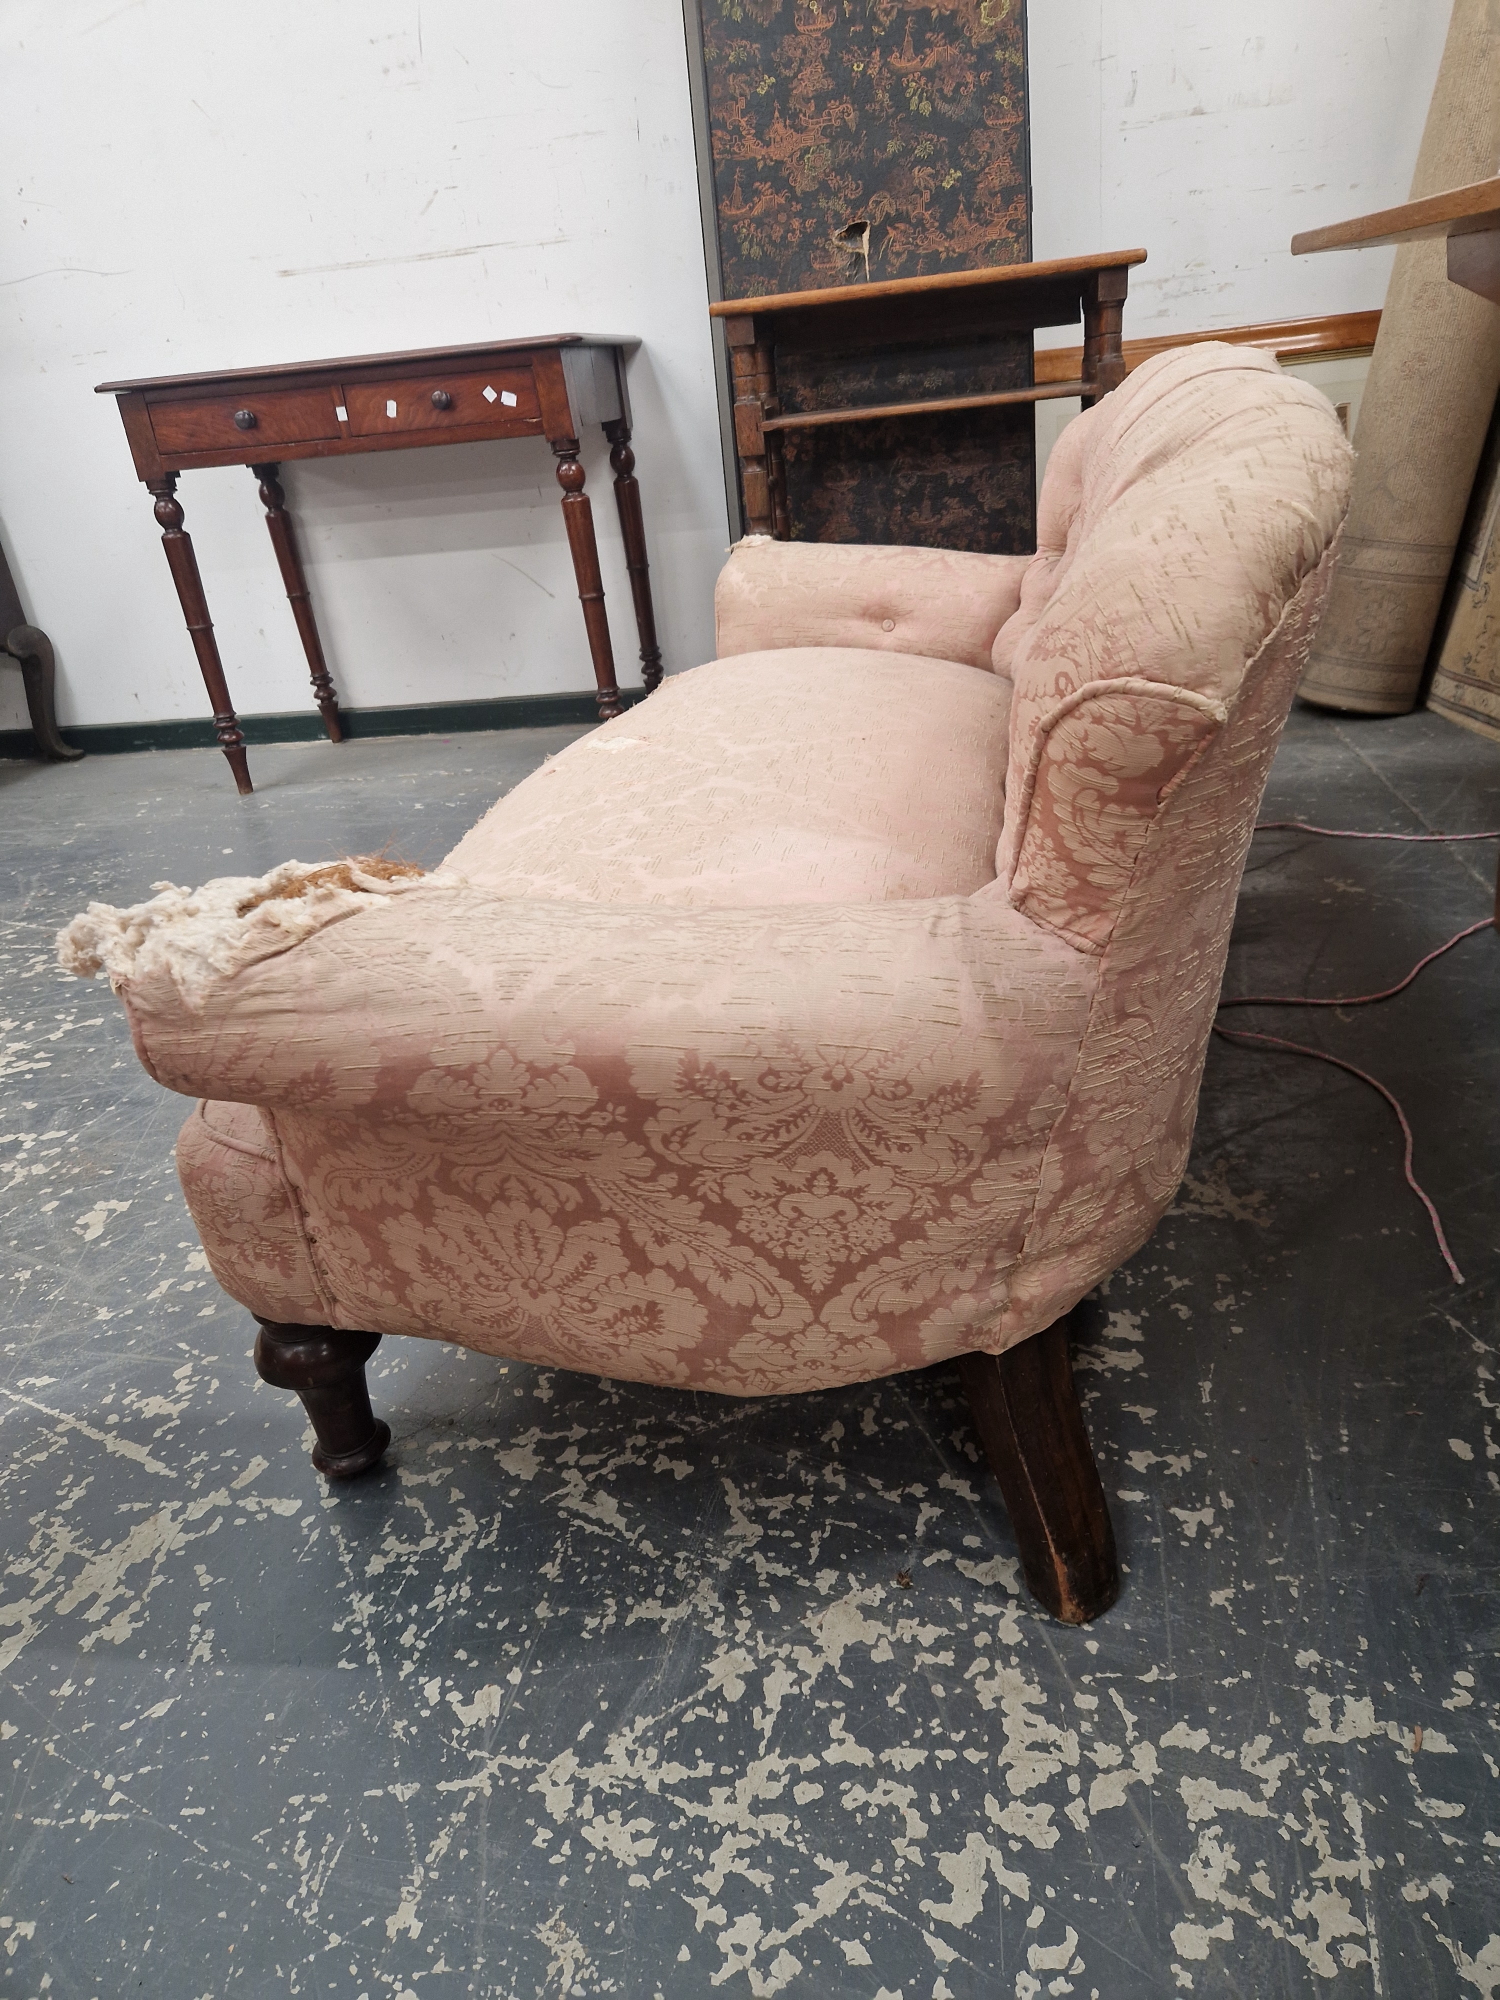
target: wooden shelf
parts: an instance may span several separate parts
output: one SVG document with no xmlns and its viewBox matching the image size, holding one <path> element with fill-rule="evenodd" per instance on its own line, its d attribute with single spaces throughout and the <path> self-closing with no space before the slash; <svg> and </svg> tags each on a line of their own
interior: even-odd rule
<svg viewBox="0 0 1500 2000">
<path fill-rule="evenodd" d="M 1045 400 L 1095 394 L 1094 385 L 1078 380 L 1040 384 L 1026 389 L 904 403 L 788 414 L 765 418 L 761 428 L 768 433 L 923 414 L 1034 403 Z"/>
<path fill-rule="evenodd" d="M 787 433 L 815 436 L 825 429 L 874 425 L 884 420 L 917 419 L 893 441 L 911 462 L 946 463 L 943 428 L 923 429 L 920 419 L 1034 406 L 1045 401 L 1078 398 L 1093 402 L 1124 380 L 1120 329 L 1131 269 L 1145 260 L 1145 250 L 1125 249 L 1092 255 L 716 302 L 710 310 L 724 332 L 734 390 L 733 424 L 748 531 L 791 538 L 784 445 Z M 822 400 L 833 405 L 847 395 L 893 393 L 889 377 L 876 388 L 850 366 L 858 356 L 914 351 L 942 356 L 946 387 L 970 392 L 868 404 L 789 411 L 783 408 L 777 380 L 779 361 L 794 356 L 801 375 L 822 384 Z M 1069 374 L 1038 382 L 1027 363 L 1037 327 L 1081 324 L 1085 343 Z M 1008 357 L 1003 373 L 1027 386 L 1003 390 L 977 388 L 997 355 Z M 934 378 L 919 367 L 905 377 L 908 381 Z"/>
<path fill-rule="evenodd" d="M 1111 253 L 985 268 L 776 295 L 727 300 L 710 304 L 710 317 L 722 318 L 751 313 L 776 313 L 838 307 L 872 301 L 1020 285 L 1084 276 L 1102 271 L 1132 267 L 1145 261 L 1148 253 L 1140 247 Z"/>
</svg>

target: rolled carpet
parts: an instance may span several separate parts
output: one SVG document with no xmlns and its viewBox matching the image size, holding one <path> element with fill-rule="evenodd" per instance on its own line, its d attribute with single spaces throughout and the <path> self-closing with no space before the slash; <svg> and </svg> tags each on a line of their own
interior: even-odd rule
<svg viewBox="0 0 1500 2000">
<path fill-rule="evenodd" d="M 1303 700 L 1332 709 L 1377 714 L 1405 713 L 1415 705 L 1500 378 L 1500 309 L 1447 280 L 1445 241 L 1436 239 L 1399 246 L 1359 415 L 1352 503 L 1323 620 L 1299 691 Z M 1500 4 L 1495 0 L 1456 0 L 1410 190 L 1414 200 L 1491 176 L 1500 160 Z"/>
<path fill-rule="evenodd" d="M 1492 421 L 1453 570 L 1437 648 L 1436 670 L 1427 697 L 1427 706 L 1474 731 L 1500 741 L 1500 532 L 1500 422 Z"/>
</svg>

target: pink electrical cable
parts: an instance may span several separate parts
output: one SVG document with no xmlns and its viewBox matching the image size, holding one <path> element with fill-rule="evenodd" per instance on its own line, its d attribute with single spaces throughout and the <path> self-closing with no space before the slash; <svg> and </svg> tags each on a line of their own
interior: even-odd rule
<svg viewBox="0 0 1500 2000">
<path fill-rule="evenodd" d="M 1440 1252 L 1456 1284 L 1466 1282 L 1450 1250 L 1437 1208 L 1415 1177 L 1413 1169 L 1414 1137 L 1403 1107 L 1391 1091 L 1375 1077 L 1334 1054 L 1272 1036 L 1215 1025 L 1214 1033 L 1227 1040 L 1258 1045 L 1323 1061 L 1342 1069 L 1376 1090 L 1394 1110 L 1404 1137 L 1404 1177 L 1427 1211 Z M 1398 983 L 1385 989 L 1364 995 L 1323 998 L 1261 995 L 1240 997 L 1220 1002 L 1220 1006 L 1273 1005 L 1344 1007 L 1367 1005 L 1388 999 L 1407 989 L 1426 967 L 1478 931 L 1495 928 L 1495 920 L 1487 917 L 1467 927 L 1422 958 Z M 1320 828 L 1300 821 L 1260 822 L 1254 831 L 1293 830 L 1325 837 L 1443 843 L 1500 838 L 1500 830 L 1467 834 L 1403 834 Z"/>
<path fill-rule="evenodd" d="M 1384 841 L 1427 843 L 1431 842 L 1444 843 L 1500 839 L 1500 830 L 1474 832 L 1465 834 L 1376 832 L 1324 828 L 1297 821 L 1259 822 L 1253 831 L 1292 830 L 1326 837 Z"/>
<path fill-rule="evenodd" d="M 1320 998 L 1262 995 L 1242 996 L 1219 1001 L 1220 1009 L 1249 1005 L 1284 1005 L 1339 1008 L 1367 1005 L 1393 997 L 1407 988 L 1427 966 L 1466 939 L 1482 930 L 1494 928 L 1494 919 L 1485 917 L 1456 934 L 1424 957 L 1396 984 L 1383 990 L 1358 996 L 1347 996 Z"/>
<path fill-rule="evenodd" d="M 1323 1051 L 1267 1035 L 1215 1026 L 1213 1032 L 1224 1039 L 1256 1044 L 1320 1060 L 1344 1070 L 1376 1090 L 1394 1110 L 1404 1135 L 1404 1172 L 1406 1180 L 1428 1213 L 1438 1246 L 1455 1283 L 1462 1285 L 1465 1281 L 1449 1247 L 1437 1208 L 1415 1177 L 1412 1166 L 1414 1145 L 1413 1132 L 1402 1107 L 1394 1094 L 1375 1077 L 1343 1059 Z"/>
</svg>

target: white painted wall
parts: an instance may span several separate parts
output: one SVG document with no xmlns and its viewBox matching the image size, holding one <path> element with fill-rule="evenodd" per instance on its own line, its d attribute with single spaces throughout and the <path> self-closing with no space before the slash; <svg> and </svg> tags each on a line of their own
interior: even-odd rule
<svg viewBox="0 0 1500 2000">
<path fill-rule="evenodd" d="M 580 328 L 642 335 L 631 381 L 656 596 L 670 668 L 712 652 L 710 601 L 726 533 L 680 0 L 380 0 L 217 7 L 200 0 L 7 0 L 0 13 L 7 107 L 0 134 L 18 225 L 0 237 L 0 522 L 28 611 L 59 645 L 62 719 L 91 723 L 203 713 L 202 685 L 113 405 L 90 392 L 104 378 Z M 1390 252 L 1291 260 L 1293 230 L 1404 199 L 1447 23 L 1444 0 L 1261 0 L 1249 13 L 1216 0 L 1029 0 L 1036 256 L 1145 244 L 1125 324 L 1136 336 L 1380 304 Z M 359 457 L 287 470 L 332 669 L 345 701 L 363 706 L 588 687 L 591 678 L 546 445 L 532 442 Z M 306 674 L 248 472 L 187 474 L 181 486 L 236 702 L 248 714 L 305 704 Z M 604 451 L 587 452 L 622 677 L 636 656 Z M 0 673 L 0 728 L 24 722 L 18 673 Z"/>
<path fill-rule="evenodd" d="M 1135 338 L 1372 308 L 1382 305 L 1395 251 L 1382 249 L 1292 258 L 1288 245 L 1295 232 L 1405 201 L 1449 18 L 1444 0 L 1259 0 L 1252 11 L 1209 0 L 1033 0 L 1028 10 L 1034 254 L 1038 259 L 1140 245 L 1149 261 L 1132 272 L 1124 333 Z M 1341 358 L 1291 368 L 1347 410 L 1352 436 L 1369 361 Z M 1037 409 L 1037 483 L 1057 435 L 1081 405 L 1061 399 Z M 1077 345 L 1077 327 L 1039 331 L 1038 347 Z"/>
<path fill-rule="evenodd" d="M 58 645 L 62 720 L 108 722 L 205 713 L 203 686 L 113 401 L 91 394 L 99 380 L 574 329 L 641 335 L 630 381 L 656 599 L 668 666 L 682 668 L 712 654 L 711 591 L 727 535 L 680 0 L 358 0 L 258 0 L 254 7 L 189 0 L 7 0 L 0 10 L 5 178 L 15 224 L 0 234 L 0 524 L 27 610 Z M 548 447 L 530 440 L 289 465 L 286 475 L 334 679 L 346 703 L 363 707 L 593 686 Z M 308 703 L 305 667 L 248 471 L 189 472 L 180 485 L 236 705 L 249 714 Z M 585 451 L 621 681 L 638 680 L 637 647 L 603 440 Z M 19 673 L 0 672 L 0 728 L 25 724 Z"/>
<path fill-rule="evenodd" d="M 1035 257 L 1141 245 L 1150 260 L 1133 273 L 1124 329 L 1130 338 L 1380 306 L 1395 252 L 1384 248 L 1292 259 L 1288 246 L 1293 232 L 1405 201 L 1450 14 L 1445 0 L 1258 0 L 1248 8 L 1222 0 L 1031 0 L 1028 11 Z M 1074 345 L 1079 332 L 1057 330 L 1038 344 Z"/>
</svg>

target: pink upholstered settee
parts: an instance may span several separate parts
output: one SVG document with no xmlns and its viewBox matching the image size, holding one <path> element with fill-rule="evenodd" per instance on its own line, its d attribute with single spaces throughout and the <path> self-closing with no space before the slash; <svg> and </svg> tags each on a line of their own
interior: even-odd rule
<svg viewBox="0 0 1500 2000">
<path fill-rule="evenodd" d="M 976 1419 L 1012 1511 L 1031 1588 L 1064 1618 L 1093 1616 L 1116 1592 L 1109 1520 L 1072 1389 L 1064 1316 L 1154 1229 L 1182 1174 L 1243 860 L 1265 778 L 1321 604 L 1349 486 L 1350 453 L 1327 402 L 1254 352 L 1208 344 L 1159 356 L 1064 431 L 1047 469 L 1034 558 L 750 541 L 733 550 L 717 588 L 719 656 L 572 745 L 509 793 L 429 876 L 285 868 L 78 918 L 62 940 L 73 970 L 108 969 L 152 1076 L 200 1101 L 178 1146 L 183 1183 L 216 1278 L 261 1320 L 261 1373 L 303 1395 L 328 1474 L 364 1470 L 389 1440 L 370 1412 L 362 1366 L 380 1334 L 424 1335 L 549 1365 L 746 1396 L 827 1387 L 962 1356 Z"/>
</svg>

